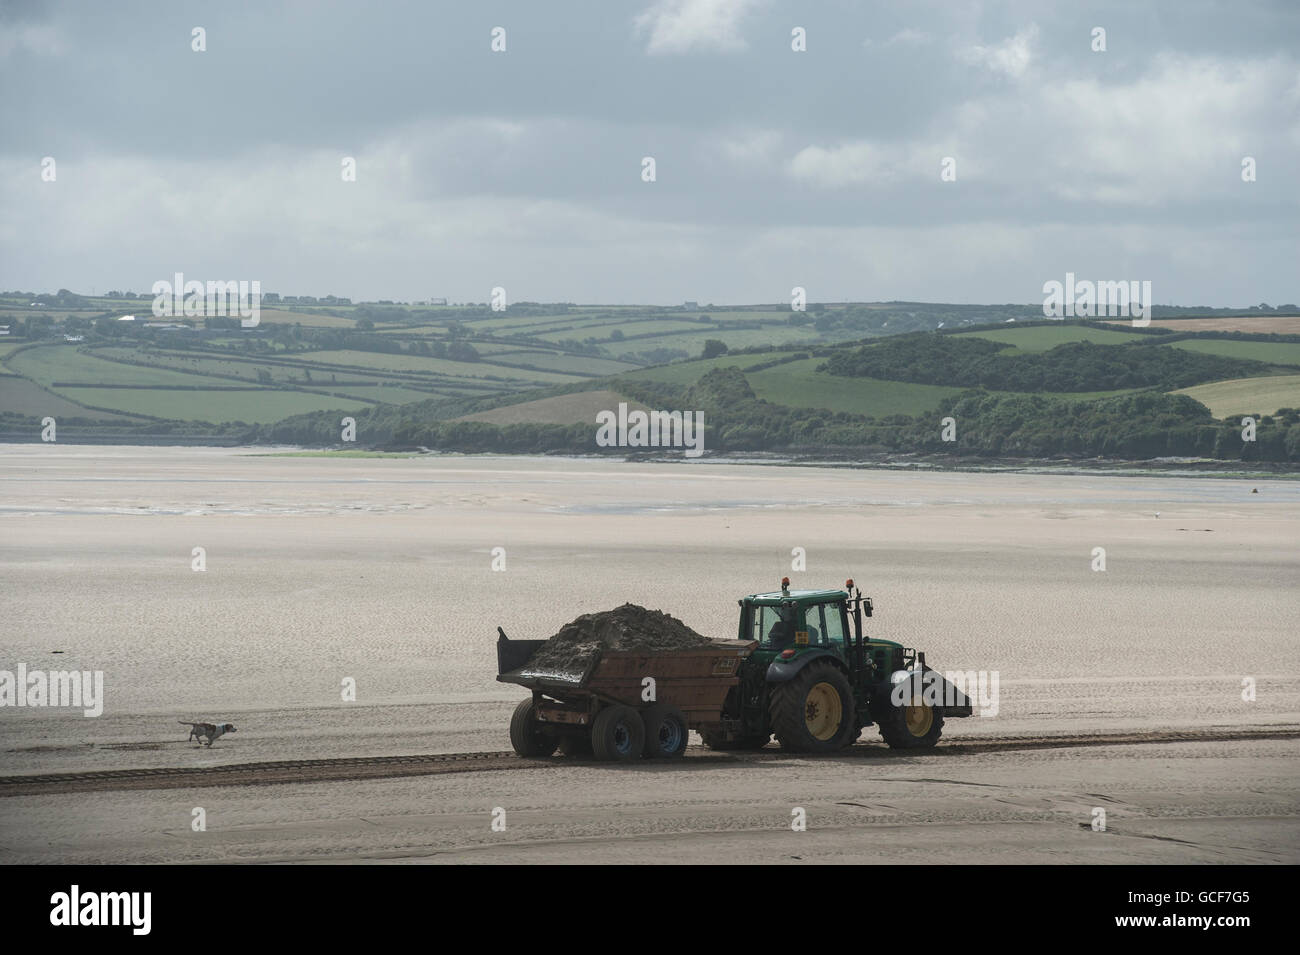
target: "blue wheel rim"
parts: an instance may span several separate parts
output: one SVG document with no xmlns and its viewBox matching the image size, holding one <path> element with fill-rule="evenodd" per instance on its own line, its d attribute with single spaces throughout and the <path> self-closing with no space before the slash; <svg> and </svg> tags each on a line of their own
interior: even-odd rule
<svg viewBox="0 0 1300 955">
<path fill-rule="evenodd" d="M 668 719 L 661 722 L 657 733 L 660 752 L 667 753 L 675 753 L 681 748 L 682 738 L 682 728 L 676 720 Z"/>
<path fill-rule="evenodd" d="M 630 750 L 631 738 L 631 734 L 626 724 L 620 721 L 615 727 L 614 732 L 614 746 L 616 751 L 621 755 L 626 755 Z"/>
</svg>

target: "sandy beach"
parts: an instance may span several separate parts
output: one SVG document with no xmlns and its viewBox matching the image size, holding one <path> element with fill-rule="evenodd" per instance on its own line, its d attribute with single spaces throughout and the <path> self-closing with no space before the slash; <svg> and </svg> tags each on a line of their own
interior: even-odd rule
<svg viewBox="0 0 1300 955">
<path fill-rule="evenodd" d="M 792 577 L 796 586 L 835 587 L 851 576 L 876 602 L 869 632 L 923 649 L 939 669 L 999 671 L 1001 691 L 997 716 L 951 721 L 932 755 L 891 755 L 871 727 L 846 756 L 719 759 L 694 746 L 681 766 L 536 765 L 385 779 L 0 796 L 0 861 L 809 861 L 1300 862 L 1300 741 L 1278 737 L 979 750 L 978 740 L 1229 728 L 1250 733 L 1300 728 L 1300 484 L 1289 480 L 1028 474 L 910 473 L 834 468 L 476 456 L 379 459 L 270 456 L 257 450 L 12 445 L 0 447 L 0 666 L 104 671 L 104 715 L 50 708 L 0 708 L 3 776 L 509 750 L 505 724 L 522 691 L 494 681 L 496 626 L 515 637 L 546 638 L 574 616 L 629 601 L 669 612 L 708 636 L 735 637 L 736 599 Z M 176 720 L 233 721 L 240 731 L 200 751 Z M 794 806 L 809 810 L 808 832 L 789 831 Z M 1108 832 L 1086 828 L 1094 808 L 1107 807 Z M 207 809 L 208 832 L 190 831 L 191 809 Z M 489 828 L 496 806 L 511 820 L 505 833 Z M 792 571 L 792 549 L 805 549 L 807 571 Z M 879 835 L 904 833 L 881 858 Z M 341 699 L 347 680 L 356 681 L 356 702 Z"/>
</svg>

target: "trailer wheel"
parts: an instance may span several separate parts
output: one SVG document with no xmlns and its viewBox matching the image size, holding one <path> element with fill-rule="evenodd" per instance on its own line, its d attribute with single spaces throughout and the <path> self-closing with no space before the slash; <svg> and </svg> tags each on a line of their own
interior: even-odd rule
<svg viewBox="0 0 1300 955">
<path fill-rule="evenodd" d="M 591 733 L 592 750 L 596 759 L 610 761 L 620 761 L 638 758 L 642 755 L 645 739 L 645 728 L 639 713 L 633 708 L 622 705 L 611 705 L 600 712 L 594 720 Z"/>
<path fill-rule="evenodd" d="M 549 756 L 555 751 L 558 741 L 555 737 L 541 732 L 534 714 L 534 702 L 530 697 L 519 703 L 513 713 L 510 724 L 510 738 L 512 746 L 519 756 L 528 758 Z"/>
<path fill-rule="evenodd" d="M 939 740 L 944 723 L 943 708 L 922 704 L 893 707 L 888 719 L 879 723 L 879 730 L 883 739 L 891 748 L 902 749 L 933 748 Z"/>
<path fill-rule="evenodd" d="M 852 689 L 845 675 L 832 664 L 818 661 L 810 664 L 789 681 L 772 688 L 769 705 L 770 723 L 782 749 L 794 752 L 830 752 L 848 745 L 857 726 Z"/>
<path fill-rule="evenodd" d="M 655 704 L 640 712 L 645 729 L 644 755 L 648 758 L 676 758 L 683 755 L 689 738 L 689 729 L 684 713 L 676 706 L 669 704 Z"/>
</svg>

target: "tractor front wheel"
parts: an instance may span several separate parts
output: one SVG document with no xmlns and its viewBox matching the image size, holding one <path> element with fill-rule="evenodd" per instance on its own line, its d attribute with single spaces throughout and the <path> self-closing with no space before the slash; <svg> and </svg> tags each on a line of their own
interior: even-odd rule
<svg viewBox="0 0 1300 955">
<path fill-rule="evenodd" d="M 795 752 L 829 752 L 842 748 L 851 742 L 857 728 L 852 689 L 845 675 L 830 662 L 812 662 L 789 681 L 772 688 L 769 705 L 770 725 L 783 750 Z"/>
<path fill-rule="evenodd" d="M 936 707 L 923 703 L 892 707 L 889 719 L 878 724 L 881 736 L 892 749 L 918 749 L 935 747 L 941 735 L 944 722 L 942 707 Z"/>
</svg>

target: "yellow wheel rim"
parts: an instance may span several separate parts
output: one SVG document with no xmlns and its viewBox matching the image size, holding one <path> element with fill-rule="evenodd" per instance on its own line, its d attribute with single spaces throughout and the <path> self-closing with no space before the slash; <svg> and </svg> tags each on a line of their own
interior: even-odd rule
<svg viewBox="0 0 1300 955">
<path fill-rule="evenodd" d="M 839 730 L 842 719 L 842 701 L 839 693 L 832 684 L 823 682 L 814 685 L 807 695 L 805 706 L 805 720 L 808 731 L 813 737 L 821 741 L 831 740 Z"/>
<path fill-rule="evenodd" d="M 905 723 L 909 732 L 916 737 L 924 737 L 931 729 L 934 719 L 933 709 L 926 705 L 906 706 L 904 712 Z"/>
</svg>

